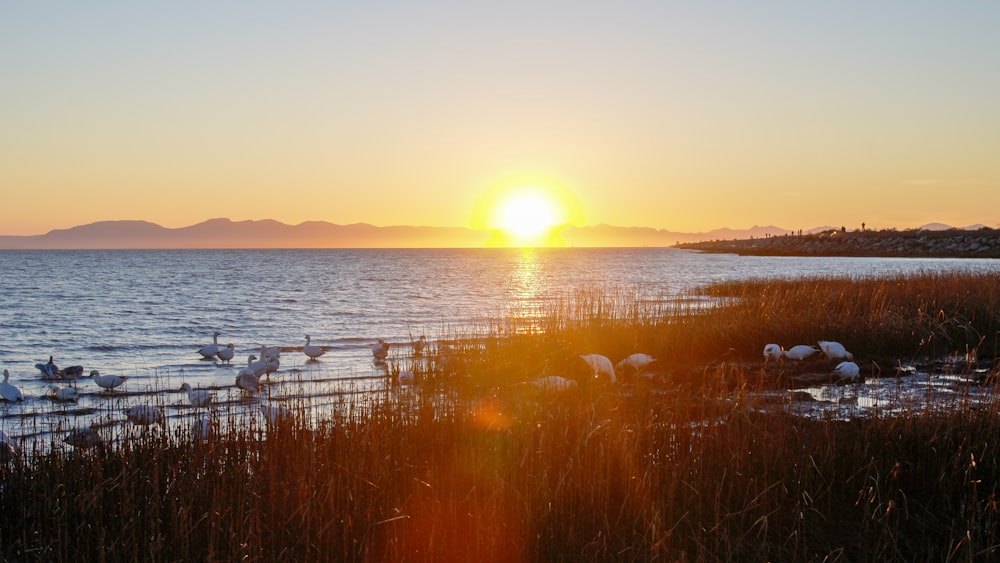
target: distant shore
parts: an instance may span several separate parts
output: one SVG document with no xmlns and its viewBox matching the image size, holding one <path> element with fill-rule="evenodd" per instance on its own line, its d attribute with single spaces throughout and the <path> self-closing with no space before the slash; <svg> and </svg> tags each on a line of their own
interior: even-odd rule
<svg viewBox="0 0 1000 563">
<path fill-rule="evenodd" d="M 791 234 L 758 238 L 706 241 L 676 244 L 676 248 L 695 250 L 711 253 L 729 253 L 741 255 L 770 256 L 844 256 L 942 258 L 1000 258 L 1000 230 L 983 228 L 975 231 L 952 229 L 939 231 L 919 230 L 831 230 L 807 234 Z"/>
</svg>

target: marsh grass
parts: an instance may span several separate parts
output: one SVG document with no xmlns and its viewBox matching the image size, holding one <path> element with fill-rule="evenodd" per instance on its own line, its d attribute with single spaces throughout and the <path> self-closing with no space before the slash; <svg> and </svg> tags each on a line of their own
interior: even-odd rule
<svg viewBox="0 0 1000 563">
<path fill-rule="evenodd" d="M 727 324 L 732 328 L 723 335 L 741 350 L 755 350 L 751 344 L 760 342 L 801 343 L 815 344 L 820 339 L 841 341 L 859 357 L 934 357 L 976 349 L 996 358 L 1000 325 L 1000 274 L 926 272 L 918 275 L 852 279 L 828 278 L 810 278 L 798 280 L 758 280 L 718 284 L 706 289 L 706 295 L 736 299 L 732 307 L 713 310 L 711 314 L 718 322 L 701 323 L 709 329 Z"/>
<path fill-rule="evenodd" d="M 975 561 L 996 558 L 1000 537 L 998 484 L 1000 429 L 997 405 L 962 404 L 913 416 L 867 416 L 845 421 L 798 416 L 791 405 L 762 408 L 760 366 L 747 367 L 767 341 L 809 342 L 823 338 L 841 340 L 859 355 L 951 354 L 972 345 L 985 358 L 1000 315 L 995 276 L 954 274 L 867 280 L 754 281 L 714 286 L 704 292 L 725 301 L 717 309 L 591 292 L 554 305 L 550 314 L 527 327 L 503 318 L 436 346 L 419 365 L 421 380 L 415 388 L 394 387 L 375 396 L 354 396 L 322 422 L 308 419 L 306 402 L 288 404 L 299 416 L 276 425 L 222 410 L 224 430 L 207 442 L 196 441 L 184 425 L 129 427 L 114 445 L 87 450 L 47 449 L 0 465 L 0 543 L 4 560 L 45 561 L 364 561 L 748 561 Z M 575 354 L 597 352 L 616 358 L 643 350 L 669 362 L 662 378 L 650 384 L 588 385 L 548 395 L 521 382 L 568 369 Z"/>
</svg>

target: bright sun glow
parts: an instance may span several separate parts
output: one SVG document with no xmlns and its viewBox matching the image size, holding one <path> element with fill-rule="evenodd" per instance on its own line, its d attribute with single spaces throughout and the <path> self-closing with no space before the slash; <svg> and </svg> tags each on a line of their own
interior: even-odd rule
<svg viewBox="0 0 1000 563">
<path fill-rule="evenodd" d="M 582 210 L 577 199 L 571 191 L 557 179 L 541 174 L 515 174 L 494 180 L 476 202 L 472 222 L 473 228 L 487 230 L 492 234 L 487 246 L 561 246 L 565 244 L 560 234 L 564 226 L 582 224 Z"/>
<path fill-rule="evenodd" d="M 518 239 L 532 239 L 546 234 L 553 228 L 563 222 L 555 202 L 541 193 L 526 191 L 521 193 L 513 193 L 498 203 L 495 213 L 495 221 L 497 226 Z"/>
</svg>

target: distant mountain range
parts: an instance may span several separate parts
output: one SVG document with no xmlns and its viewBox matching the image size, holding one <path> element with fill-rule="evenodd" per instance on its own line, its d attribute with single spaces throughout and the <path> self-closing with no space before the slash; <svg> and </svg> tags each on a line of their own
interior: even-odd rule
<svg viewBox="0 0 1000 563">
<path fill-rule="evenodd" d="M 291 225 L 272 220 L 240 221 L 219 218 L 180 228 L 167 228 L 147 221 L 105 221 L 64 229 L 53 230 L 43 235 L 21 236 L 0 236 L 0 249 L 164 249 L 201 248 L 464 248 L 489 246 L 497 233 L 458 227 L 393 226 L 380 227 L 362 223 L 345 225 L 314 221 Z M 620 227 L 601 224 L 596 226 L 567 226 L 560 229 L 556 238 L 572 247 L 618 247 L 671 246 L 681 243 L 715 240 L 742 239 L 786 234 L 792 231 L 774 226 L 756 226 L 746 229 L 721 228 L 706 232 L 688 233 L 641 227 Z M 921 228 L 935 230 L 953 228 L 938 222 Z M 832 227 L 819 227 L 805 232 L 818 232 Z M 965 229 L 977 229 L 983 225 L 974 225 Z"/>
</svg>

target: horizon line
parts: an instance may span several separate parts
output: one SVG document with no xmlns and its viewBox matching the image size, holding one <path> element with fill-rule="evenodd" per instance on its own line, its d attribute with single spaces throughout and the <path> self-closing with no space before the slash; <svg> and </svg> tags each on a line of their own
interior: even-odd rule
<svg viewBox="0 0 1000 563">
<path fill-rule="evenodd" d="M 326 220 L 308 220 L 297 223 L 288 223 L 274 218 L 256 219 L 234 219 L 226 217 L 215 217 L 177 227 L 170 227 L 145 219 L 103 219 L 66 227 L 54 227 L 45 232 L 33 234 L 0 234 L 4 238 L 19 238 L 42 237 L 56 233 L 102 224 L 131 223 L 145 224 L 167 230 L 181 230 L 215 222 L 225 222 L 231 224 L 254 223 L 275 223 L 289 227 L 299 227 L 310 224 L 322 224 L 338 227 L 368 227 L 378 229 L 391 229 L 395 228 L 457 230 L 488 234 L 497 229 L 479 229 L 469 226 L 446 226 L 410 224 L 381 225 L 363 221 L 348 223 L 337 223 Z M 622 229 L 640 229 L 660 232 L 690 235 L 706 234 L 718 231 L 743 231 L 772 229 L 790 233 L 809 233 L 829 229 L 841 229 L 846 228 L 830 225 L 815 226 L 807 229 L 790 229 L 772 224 L 765 225 L 757 224 L 747 227 L 721 226 L 699 231 L 682 231 L 669 228 L 638 225 L 618 225 L 603 223 L 577 225 L 567 223 L 557 226 L 552 230 L 609 228 Z M 957 226 L 946 223 L 932 221 L 918 226 L 910 227 L 888 227 L 852 229 L 847 230 L 920 230 L 929 227 L 944 230 L 948 229 L 967 230 L 983 228 L 999 228 L 980 223 L 963 226 Z"/>
</svg>

